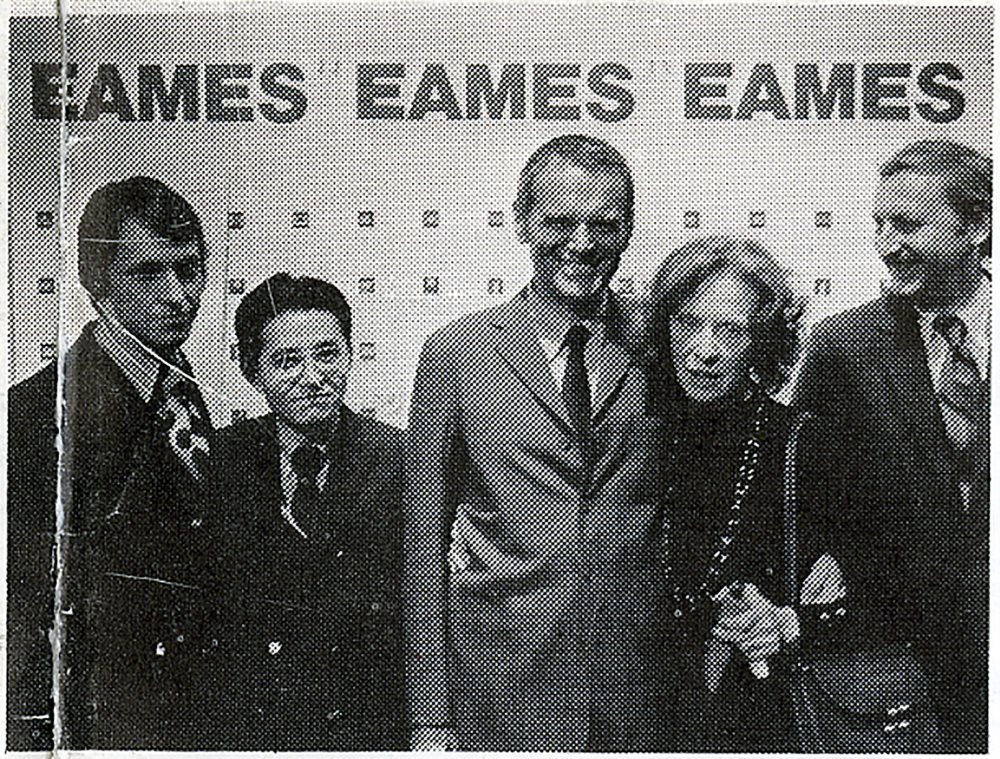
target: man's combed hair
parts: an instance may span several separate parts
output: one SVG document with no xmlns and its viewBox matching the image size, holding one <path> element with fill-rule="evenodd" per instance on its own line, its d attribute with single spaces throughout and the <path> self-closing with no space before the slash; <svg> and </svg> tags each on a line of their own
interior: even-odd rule
<svg viewBox="0 0 1000 759">
<path fill-rule="evenodd" d="M 880 169 L 880 176 L 885 179 L 906 171 L 942 177 L 945 196 L 952 207 L 966 223 L 978 223 L 991 217 L 992 201 L 992 160 L 969 147 L 955 142 L 943 140 L 925 140 L 908 145 L 891 157 Z M 990 254 L 990 234 L 980 252 L 985 256 Z"/>
<path fill-rule="evenodd" d="M 351 344 L 352 319 L 350 307 L 340 290 L 331 283 L 311 277 L 295 277 L 283 272 L 272 276 L 253 289 L 242 300 L 235 312 L 235 329 L 238 345 L 240 368 L 246 378 L 252 381 L 258 370 L 262 345 L 262 334 L 267 324 L 282 313 L 298 311 L 323 311 L 331 313 L 336 317 L 347 343 Z"/>
<path fill-rule="evenodd" d="M 178 243 L 196 242 L 204 266 L 206 249 L 201 221 L 191 205 L 179 194 L 161 181 L 147 177 L 137 176 L 117 182 L 112 182 L 97 189 L 88 200 L 78 226 L 78 271 L 81 284 L 95 298 L 99 298 L 105 288 L 108 267 L 118 252 L 122 237 L 124 219 L 133 219 L 149 229 L 156 236 Z"/>
<path fill-rule="evenodd" d="M 664 385 L 676 385 L 669 340 L 669 318 L 709 279 L 724 272 L 729 273 L 750 285 L 759 296 L 759 305 L 751 320 L 751 366 L 758 383 L 768 392 L 777 392 L 786 383 L 798 354 L 799 344 L 799 324 L 804 308 L 803 299 L 795 295 L 789 284 L 789 273 L 781 267 L 764 247 L 755 241 L 719 236 L 695 239 L 675 251 L 664 261 L 651 285 L 648 331 L 652 360 Z"/>
<path fill-rule="evenodd" d="M 626 223 L 631 226 L 634 215 L 634 183 L 631 170 L 621 153 L 605 141 L 586 135 L 571 134 L 557 137 L 539 147 L 530 157 L 520 174 L 517 196 L 514 205 L 515 216 L 519 219 L 526 218 L 534 203 L 534 182 L 541 171 L 552 159 L 561 159 L 591 172 L 605 172 L 618 174 L 624 179 L 626 186 Z"/>
</svg>

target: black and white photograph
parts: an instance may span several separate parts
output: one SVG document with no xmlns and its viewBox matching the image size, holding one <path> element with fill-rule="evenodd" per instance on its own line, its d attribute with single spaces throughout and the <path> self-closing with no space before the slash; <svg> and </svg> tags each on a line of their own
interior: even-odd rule
<svg viewBox="0 0 1000 759">
<path fill-rule="evenodd" d="M 980 754 L 989 753 L 991 319 L 994 11 L 990 2 L 944 5 L 537 2 L 280 2 L 276 0 L 12 0 L 7 21 L 6 421 L 4 751 L 29 756 L 59 751 L 632 753 L 655 754 Z"/>
</svg>

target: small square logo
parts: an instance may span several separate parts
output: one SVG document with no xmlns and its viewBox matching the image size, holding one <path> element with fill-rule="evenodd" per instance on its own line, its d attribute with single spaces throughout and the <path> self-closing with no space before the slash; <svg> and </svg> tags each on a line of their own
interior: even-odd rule
<svg viewBox="0 0 1000 759">
<path fill-rule="evenodd" d="M 300 229 L 308 228 L 310 223 L 309 218 L 309 211 L 295 211 L 292 215 L 292 224 L 293 228 Z"/>
<path fill-rule="evenodd" d="M 755 211 L 750 214 L 750 228 L 764 228 L 766 221 L 766 216 L 764 211 Z"/>
<path fill-rule="evenodd" d="M 490 211 L 488 217 L 488 226 L 494 228 L 502 227 L 504 222 L 504 215 L 503 211 Z"/>
<path fill-rule="evenodd" d="M 364 228 L 369 228 L 374 226 L 374 212 L 370 210 L 363 210 L 358 212 L 358 226 Z"/>
<path fill-rule="evenodd" d="M 423 293 L 429 295 L 438 295 L 440 290 L 440 282 L 438 276 L 425 276 L 423 279 Z"/>
<path fill-rule="evenodd" d="M 489 279 L 487 285 L 487 293 L 491 295 L 501 295 L 504 291 L 504 283 L 503 279 L 494 277 Z"/>
<path fill-rule="evenodd" d="M 374 294 L 376 287 L 376 281 L 374 277 L 363 277 L 358 279 L 358 292 L 361 294 Z"/>
<path fill-rule="evenodd" d="M 51 211 L 40 211 L 36 213 L 36 226 L 40 229 L 49 229 L 54 227 L 55 223 L 55 214 Z"/>
<path fill-rule="evenodd" d="M 55 279 L 50 277 L 45 277 L 38 280 L 38 292 L 41 294 L 51 294 L 55 293 Z"/>
<path fill-rule="evenodd" d="M 233 230 L 242 230 L 245 226 L 245 214 L 242 212 L 229 212 L 227 222 L 228 229 Z"/>
<path fill-rule="evenodd" d="M 697 211 L 690 210 L 692 211 L 686 211 L 684 215 L 684 227 L 687 229 L 696 229 L 700 227 L 700 213 Z"/>
<path fill-rule="evenodd" d="M 829 295 L 831 292 L 831 280 L 828 278 L 817 278 L 814 283 L 814 294 L 821 295 Z"/>
<path fill-rule="evenodd" d="M 40 346 L 40 359 L 43 361 L 50 361 L 55 359 L 57 355 L 57 347 L 55 343 L 42 343 Z"/>
<path fill-rule="evenodd" d="M 241 279 L 230 279 L 228 285 L 228 290 L 230 294 L 242 294 L 245 289 L 245 279 L 239 278 Z"/>
<path fill-rule="evenodd" d="M 832 225 L 832 213 L 828 211 L 817 211 L 815 217 L 815 226 L 818 228 L 830 228 Z"/>
<path fill-rule="evenodd" d="M 437 228 L 440 223 L 440 215 L 438 210 L 432 210 L 425 210 L 423 214 L 423 226 L 426 228 Z"/>
</svg>

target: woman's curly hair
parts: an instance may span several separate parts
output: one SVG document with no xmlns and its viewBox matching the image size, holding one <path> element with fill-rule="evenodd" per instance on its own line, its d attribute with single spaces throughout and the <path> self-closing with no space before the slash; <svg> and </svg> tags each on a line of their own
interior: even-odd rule
<svg viewBox="0 0 1000 759">
<path fill-rule="evenodd" d="M 669 318 L 710 278 L 723 272 L 731 273 L 750 285 L 759 295 L 758 305 L 750 324 L 751 342 L 751 368 L 754 380 L 768 393 L 775 393 L 786 384 L 798 354 L 800 321 L 804 308 L 804 300 L 795 294 L 789 284 L 789 272 L 778 264 L 768 251 L 756 241 L 720 236 L 695 239 L 673 252 L 661 265 L 651 285 L 647 327 L 650 357 L 662 381 L 676 382 L 669 341 Z"/>
</svg>

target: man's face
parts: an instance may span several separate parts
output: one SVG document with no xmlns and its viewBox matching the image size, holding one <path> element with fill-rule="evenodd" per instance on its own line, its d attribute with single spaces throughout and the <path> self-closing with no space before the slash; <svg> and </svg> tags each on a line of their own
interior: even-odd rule
<svg viewBox="0 0 1000 759">
<path fill-rule="evenodd" d="M 126 217 L 122 224 L 122 240 L 117 253 L 108 266 L 103 290 L 97 300 L 102 308 L 107 308 L 124 327 L 147 346 L 161 355 L 169 356 L 187 340 L 197 313 L 206 281 L 204 262 L 196 242 L 176 242 L 160 237 L 136 219 Z"/>
<path fill-rule="evenodd" d="M 339 321 L 333 313 L 321 310 L 285 311 L 267 323 L 262 333 L 262 349 L 253 383 L 254 387 L 264 395 L 271 410 L 288 425 L 303 432 L 328 431 L 329 423 L 336 419 L 343 400 L 352 361 L 351 348 L 341 329 Z"/>
<path fill-rule="evenodd" d="M 942 179 L 938 176 L 905 171 L 883 179 L 877 191 L 873 215 L 876 227 L 876 249 L 890 273 L 889 287 L 896 294 L 913 298 L 920 305 L 929 308 L 947 305 L 955 296 L 963 291 L 962 284 L 975 275 L 980 265 L 979 245 L 984 239 L 984 224 L 967 224 L 946 199 Z"/>
<path fill-rule="evenodd" d="M 533 203 L 525 217 L 519 220 L 519 238 L 530 246 L 535 270 L 534 284 L 539 294 L 571 305 L 591 303 L 602 297 L 620 262 L 620 258 L 630 239 L 631 228 L 626 211 L 626 179 L 617 171 L 589 171 L 558 157 L 549 161 L 535 177 L 532 188 Z"/>
</svg>

